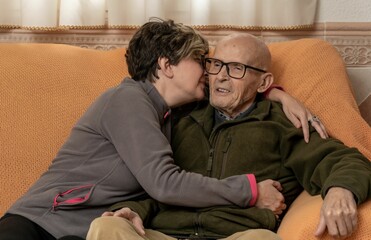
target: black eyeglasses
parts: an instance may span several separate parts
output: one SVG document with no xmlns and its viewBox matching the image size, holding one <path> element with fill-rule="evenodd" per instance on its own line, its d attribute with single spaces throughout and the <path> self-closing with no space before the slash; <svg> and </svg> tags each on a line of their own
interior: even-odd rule
<svg viewBox="0 0 371 240">
<path fill-rule="evenodd" d="M 225 63 L 222 61 L 217 59 L 211 58 L 205 58 L 204 63 L 205 69 L 208 74 L 210 74 L 215 75 L 219 73 L 225 64 L 227 70 L 227 74 L 231 77 L 236 79 L 240 79 L 244 77 L 246 72 L 246 69 L 251 69 L 259 72 L 266 73 L 266 71 L 261 69 L 257 68 L 251 66 L 236 62 L 231 62 Z"/>
</svg>

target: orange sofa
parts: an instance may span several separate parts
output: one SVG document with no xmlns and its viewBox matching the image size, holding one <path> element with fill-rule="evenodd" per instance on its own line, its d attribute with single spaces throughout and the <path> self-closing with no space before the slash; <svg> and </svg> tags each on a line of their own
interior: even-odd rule
<svg viewBox="0 0 371 240">
<path fill-rule="evenodd" d="M 58 150 L 66 139 L 74 123 L 96 97 L 106 89 L 117 84 L 128 74 L 124 57 L 125 49 L 119 49 L 108 51 L 90 50 L 68 45 L 46 44 L 11 44 L 1 43 L 0 48 L 0 167 L 2 172 L 0 179 L 0 215 L 45 171 Z M 353 97 L 342 59 L 331 45 L 321 40 L 304 39 L 293 41 L 269 44 L 273 57 L 273 70 L 277 83 L 283 86 L 285 90 L 299 99 L 321 118 L 331 135 L 338 138 L 349 146 L 356 147 L 371 160 L 371 128 L 362 118 Z M 294 203 L 283 220 L 278 232 L 284 240 L 297 239 L 303 240 L 318 239 L 313 236 L 319 217 L 320 208 L 322 201 L 320 196 L 310 196 L 304 191 Z M 371 204 L 369 200 L 360 206 L 359 228 L 350 239 L 371 239 Z M 332 239 L 326 235 L 320 239 Z"/>
</svg>

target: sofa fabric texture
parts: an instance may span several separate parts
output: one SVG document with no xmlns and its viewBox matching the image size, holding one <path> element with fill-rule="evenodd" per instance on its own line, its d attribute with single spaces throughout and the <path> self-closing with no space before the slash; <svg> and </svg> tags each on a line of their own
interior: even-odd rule
<svg viewBox="0 0 371 240">
<path fill-rule="evenodd" d="M 48 44 L 25 44 L 1 43 L 0 48 L 0 168 L 2 170 L 0 186 L 0 216 L 4 213 L 15 200 L 23 194 L 48 166 L 66 139 L 72 127 L 90 104 L 105 90 L 120 83 L 124 77 L 128 75 L 123 48 L 109 51 L 90 50 L 68 45 Z M 351 147 L 357 147 L 370 161 L 371 157 L 371 128 L 360 115 L 342 59 L 334 47 L 322 40 L 312 39 L 303 39 L 292 41 L 269 44 L 273 59 L 272 71 L 275 76 L 275 83 L 281 85 L 285 90 L 301 101 L 322 120 L 329 133 Z M 321 196 L 310 196 L 304 191 L 295 201 L 281 223 L 278 233 L 284 239 L 315 239 L 314 232 L 319 219 L 320 208 L 322 201 Z M 358 231 L 349 239 L 368 239 L 371 234 L 371 205 L 369 201 L 360 206 Z M 331 239 L 327 234 L 320 239 Z"/>
</svg>

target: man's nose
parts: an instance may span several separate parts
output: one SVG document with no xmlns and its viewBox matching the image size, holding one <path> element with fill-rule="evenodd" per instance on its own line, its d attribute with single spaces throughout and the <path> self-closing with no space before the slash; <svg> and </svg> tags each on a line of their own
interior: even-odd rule
<svg viewBox="0 0 371 240">
<path fill-rule="evenodd" d="M 220 72 L 218 74 L 218 79 L 221 80 L 227 80 L 229 76 L 228 73 L 228 69 L 227 65 L 223 65 L 221 68 Z"/>
</svg>

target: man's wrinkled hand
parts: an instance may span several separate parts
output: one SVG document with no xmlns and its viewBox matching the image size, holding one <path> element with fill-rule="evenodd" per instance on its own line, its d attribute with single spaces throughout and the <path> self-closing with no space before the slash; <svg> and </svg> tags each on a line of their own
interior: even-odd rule
<svg viewBox="0 0 371 240">
<path fill-rule="evenodd" d="M 328 191 L 325 197 L 321 210 L 320 216 L 320 220 L 316 231 L 315 236 L 319 237 L 324 233 L 327 227 L 329 235 L 336 239 L 343 239 L 351 235 L 357 226 L 357 206 L 352 192 L 346 189 L 339 187 L 331 187 Z"/>
</svg>

